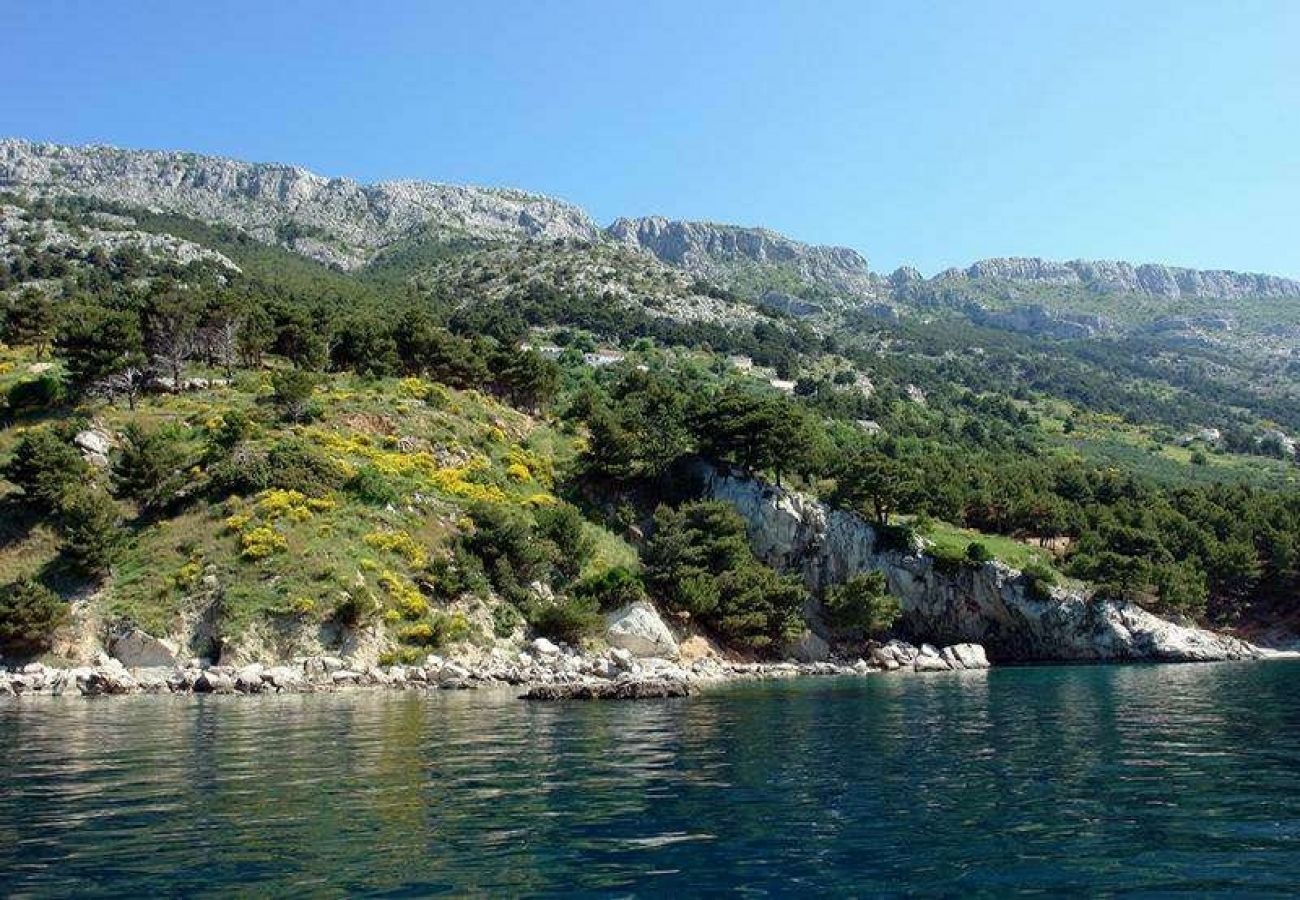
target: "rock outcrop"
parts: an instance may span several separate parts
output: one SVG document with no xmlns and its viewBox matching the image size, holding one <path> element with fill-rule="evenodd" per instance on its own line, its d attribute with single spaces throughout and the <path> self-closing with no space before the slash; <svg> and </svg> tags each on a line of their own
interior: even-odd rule
<svg viewBox="0 0 1300 900">
<path fill-rule="evenodd" d="M 1238 639 L 1169 622 L 1136 605 L 1074 589 L 1055 588 L 1036 589 L 1030 578 L 996 561 L 943 572 L 920 548 L 894 549 L 883 544 L 874 528 L 857 514 L 828 507 L 812 499 L 701 463 L 699 473 L 711 497 L 731 503 L 746 521 L 753 550 L 770 565 L 799 572 L 814 592 L 865 570 L 883 571 L 891 592 L 900 599 L 906 628 L 918 637 L 936 644 L 980 644 L 994 661 L 1080 661 L 1123 660 L 1206 661 L 1258 657 L 1264 652 Z"/>
<path fill-rule="evenodd" d="M 809 245 L 764 228 L 751 228 L 706 222 L 691 222 L 652 216 L 639 218 L 619 218 L 606 231 L 607 235 L 619 242 L 645 250 L 668 264 L 700 276 L 731 285 L 741 281 L 763 280 L 763 270 L 787 275 L 851 298 L 875 296 L 880 282 L 870 273 L 867 262 L 858 252 L 848 248 Z"/>
<path fill-rule="evenodd" d="M 676 659 L 681 654 L 677 641 L 654 607 L 648 602 L 640 600 L 607 614 L 606 639 L 610 646 L 628 651 L 637 657 L 653 657 Z"/>
<path fill-rule="evenodd" d="M 1220 270 L 1200 270 L 1155 264 L 1134 264 L 1121 261 L 1098 261 L 1076 260 L 1062 263 L 1035 258 L 1012 258 L 983 259 L 964 269 L 949 269 L 937 276 L 935 280 L 970 279 L 990 279 L 1046 285 L 1083 287 L 1097 293 L 1139 294 L 1167 298 L 1200 298 L 1229 300 L 1245 297 L 1288 298 L 1300 297 L 1300 281 L 1271 275 Z"/>
<path fill-rule="evenodd" d="M 0 141 L 0 190 L 24 189 L 45 196 L 82 196 L 237 226 L 260 240 L 284 245 L 310 257 L 346 268 L 359 267 L 386 246 L 416 233 L 498 240 L 599 239 L 600 231 L 583 211 L 568 203 L 518 190 L 447 185 L 418 181 L 392 181 L 366 185 L 344 178 L 327 178 L 296 166 L 244 162 L 192 153 L 127 150 L 104 146 L 68 146 L 8 139 Z"/>
</svg>

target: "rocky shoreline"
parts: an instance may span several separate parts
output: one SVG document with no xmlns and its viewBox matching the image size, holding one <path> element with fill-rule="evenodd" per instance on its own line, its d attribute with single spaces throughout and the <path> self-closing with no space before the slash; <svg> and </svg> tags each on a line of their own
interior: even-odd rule
<svg viewBox="0 0 1300 900">
<path fill-rule="evenodd" d="M 11 671 L 0 667 L 0 697 L 57 696 L 99 697 L 144 694 L 208 694 L 255 695 L 277 693 L 311 693 L 368 688 L 379 689 L 468 690 L 484 688 L 522 688 L 521 698 L 541 700 L 580 699 L 641 699 L 687 695 L 701 687 L 737 681 L 800 677 L 863 676 L 887 672 L 938 672 L 988 669 L 989 665 L 982 647 L 971 643 L 939 648 L 927 644 L 917 647 L 898 640 L 871 648 L 865 656 L 852 660 L 809 662 L 739 662 L 711 656 L 688 662 L 637 656 L 622 647 L 591 654 L 539 638 L 518 654 L 499 649 L 475 660 L 429 656 L 423 665 L 355 666 L 342 657 L 314 656 L 274 665 L 220 666 L 195 660 L 183 665 L 130 668 L 102 653 L 91 667 L 59 668 L 33 662 Z"/>
</svg>

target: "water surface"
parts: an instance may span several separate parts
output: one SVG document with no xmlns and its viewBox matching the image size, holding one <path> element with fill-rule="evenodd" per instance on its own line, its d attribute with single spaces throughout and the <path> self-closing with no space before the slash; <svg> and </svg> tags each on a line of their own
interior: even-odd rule
<svg viewBox="0 0 1300 900">
<path fill-rule="evenodd" d="M 1293 895 L 1300 880 L 1300 661 L 1219 665 L 1020 668 L 971 673 L 796 681 L 735 686 L 685 699 L 618 704 L 527 704 L 506 693 L 359 693 L 253 698 L 230 697 L 34 698 L 0 701 L 0 896 L 205 896 L 650 895 L 716 893 L 763 895 L 1006 895 L 1012 892 Z"/>
</svg>

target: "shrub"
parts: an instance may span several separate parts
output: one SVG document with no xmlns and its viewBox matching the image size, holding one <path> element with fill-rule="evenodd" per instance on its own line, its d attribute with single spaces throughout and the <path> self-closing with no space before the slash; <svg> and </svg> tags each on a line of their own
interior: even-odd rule
<svg viewBox="0 0 1300 900">
<path fill-rule="evenodd" d="M 345 479 L 345 474 L 341 466 L 318 449 L 296 438 L 288 438 L 278 442 L 272 447 L 267 456 L 270 486 L 299 491 L 304 495 L 319 497 L 341 487 Z"/>
<path fill-rule="evenodd" d="M 897 599 L 888 594 L 886 578 L 882 572 L 874 571 L 853 576 L 845 582 L 828 589 L 823 599 L 823 604 L 830 624 L 835 628 L 857 630 L 867 637 L 888 631 L 901 615 L 901 608 Z"/>
<path fill-rule="evenodd" d="M 1024 567 L 1021 573 L 1031 596 L 1041 600 L 1050 599 L 1050 588 L 1055 585 L 1057 580 L 1055 572 L 1051 568 L 1040 562 L 1034 562 Z"/>
<path fill-rule="evenodd" d="M 503 504 L 478 503 L 469 510 L 474 528 L 461 537 L 462 547 L 480 560 L 488 577 L 495 588 L 509 596 L 521 596 L 526 585 L 545 576 L 547 560 L 543 545 L 537 540 L 532 518 L 521 509 Z"/>
<path fill-rule="evenodd" d="M 593 598 L 602 610 L 611 610 L 621 608 L 635 602 L 647 600 L 648 596 L 641 575 L 626 568 L 619 566 L 585 578 L 573 585 L 571 592 L 576 596 Z"/>
<path fill-rule="evenodd" d="M 338 624 L 348 627 L 355 627 L 376 614 L 378 610 L 378 604 L 372 595 L 367 591 L 360 591 L 343 594 L 335 604 L 330 614 L 331 620 Z"/>
<path fill-rule="evenodd" d="M 269 488 L 272 481 L 271 467 L 267 454 L 248 445 L 239 445 L 233 449 L 227 457 L 216 462 L 209 469 L 209 490 L 214 497 L 219 499 L 234 495 L 245 496 L 259 493 Z"/>
<path fill-rule="evenodd" d="M 120 494 L 136 500 L 146 509 L 159 509 L 174 499 L 184 485 L 185 452 L 175 431 L 147 428 L 133 422 L 125 426 L 121 448 L 113 461 L 113 480 Z"/>
<path fill-rule="evenodd" d="M 979 565 L 983 564 L 993 559 L 993 555 L 984 543 L 977 541 L 973 541 L 968 544 L 965 554 L 967 560 L 972 563 Z"/>
<path fill-rule="evenodd" d="M 111 566 L 121 546 L 120 511 L 110 497 L 93 487 L 78 486 L 68 489 L 61 499 L 59 510 L 59 523 L 63 538 L 62 549 L 64 555 L 75 568 L 86 574 L 95 575 L 106 573 Z"/>
<path fill-rule="evenodd" d="M 498 638 L 506 638 L 512 635 L 519 624 L 524 621 L 524 617 L 514 605 L 508 602 L 502 602 L 497 604 L 492 613 L 494 635 Z"/>
<path fill-rule="evenodd" d="M 57 506 L 65 489 L 86 479 L 90 473 L 90 467 L 74 447 L 47 426 L 26 431 L 19 440 L 11 458 L 0 471 L 0 474 L 23 491 L 27 503 L 41 511 L 47 511 Z"/>
<path fill-rule="evenodd" d="M 317 417 L 318 413 L 311 401 L 317 385 L 317 376 L 312 372 L 302 369 L 281 370 L 272 375 L 273 402 L 282 418 L 289 422 L 305 422 Z"/>
<path fill-rule="evenodd" d="M 936 570 L 948 575 L 953 575 L 960 571 L 962 567 L 968 563 L 968 558 L 965 552 L 957 548 L 944 545 L 934 545 L 927 548 L 927 552 L 933 561 Z"/>
<path fill-rule="evenodd" d="M 577 576 L 594 551 L 594 542 L 586 528 L 585 521 L 577 508 L 565 502 L 538 507 L 535 516 L 539 536 L 550 544 L 548 554 L 555 570 L 567 581 Z"/>
<path fill-rule="evenodd" d="M 25 413 L 51 409 L 61 405 L 66 398 L 67 393 L 63 380 L 55 375 L 46 374 L 36 379 L 19 382 L 10 388 L 7 395 L 8 407 L 15 413 Z"/>
<path fill-rule="evenodd" d="M 0 588 L 0 649 L 7 653 L 26 655 L 39 653 L 49 648 L 53 632 L 67 620 L 68 607 L 53 591 L 34 579 L 25 578 Z"/>
<path fill-rule="evenodd" d="M 384 506 L 397 503 L 400 499 L 399 492 L 378 469 L 369 464 L 360 469 L 345 484 L 345 490 L 363 502 L 374 506 Z"/>
<path fill-rule="evenodd" d="M 913 553 L 916 547 L 917 535 L 915 528 L 907 523 L 897 523 L 899 524 L 874 525 L 878 545 L 882 550 L 906 553 Z"/>
<path fill-rule="evenodd" d="M 529 623 L 536 633 L 551 640 L 577 645 L 586 638 L 598 632 L 604 621 L 594 600 L 587 598 L 563 598 L 549 604 L 535 603 L 527 614 Z"/>
</svg>

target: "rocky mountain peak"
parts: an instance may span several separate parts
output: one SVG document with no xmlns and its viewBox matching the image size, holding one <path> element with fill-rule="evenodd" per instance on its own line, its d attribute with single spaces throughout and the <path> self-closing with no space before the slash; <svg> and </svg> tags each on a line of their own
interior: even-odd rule
<svg viewBox="0 0 1300 900">
<path fill-rule="evenodd" d="M 939 275 L 937 279 L 998 279 L 1016 282 L 1064 286 L 1080 286 L 1098 293 L 1139 294 L 1174 299 L 1186 297 L 1229 300 L 1245 297 L 1300 297 L 1300 282 L 1277 276 L 1221 270 L 1200 270 L 1155 264 L 1133 264 L 1128 262 L 1075 260 L 1061 263 L 1037 258 L 1013 257 L 981 260 L 964 269 L 949 269 Z"/>
<path fill-rule="evenodd" d="M 235 226 L 268 243 L 281 243 L 308 256 L 346 268 L 359 267 L 388 245 L 419 232 L 490 240 L 599 239 L 600 231 L 583 210 L 562 201 L 517 190 L 459 186 L 419 181 L 392 181 L 365 185 L 346 178 L 328 178 L 296 166 L 247 162 L 183 152 L 125 150 L 107 146 L 71 146 L 8 139 L 0 140 L 0 189 L 18 189 L 49 196 L 74 195 L 147 208 Z"/>
<path fill-rule="evenodd" d="M 745 227 L 708 222 L 675 220 L 657 216 L 617 219 L 605 232 L 612 239 L 648 252 L 667 263 L 701 276 L 732 285 L 755 272 L 756 268 L 782 272 L 836 293 L 855 297 L 874 294 L 876 283 L 865 260 L 856 250 L 840 247 L 809 245 L 764 228 Z"/>
</svg>

